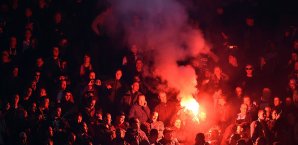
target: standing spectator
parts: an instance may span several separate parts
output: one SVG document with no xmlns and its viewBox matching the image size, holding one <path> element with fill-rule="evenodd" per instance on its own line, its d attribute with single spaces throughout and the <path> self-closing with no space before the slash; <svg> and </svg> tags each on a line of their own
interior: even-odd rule
<svg viewBox="0 0 298 145">
<path fill-rule="evenodd" d="M 122 70 L 118 69 L 115 73 L 115 74 L 114 78 L 105 82 L 105 84 L 107 91 L 107 97 L 104 101 L 108 104 L 105 104 L 104 108 L 106 108 L 106 109 L 114 114 L 114 113 L 116 110 L 114 109 L 120 109 L 118 108 L 112 108 L 115 104 L 120 102 L 120 96 L 123 94 L 124 84 L 122 80 Z"/>
<path fill-rule="evenodd" d="M 241 83 L 242 87 L 244 90 L 246 95 L 247 95 L 251 96 L 253 101 L 256 101 L 257 94 L 255 93 L 259 91 L 258 88 L 259 86 L 257 78 L 255 75 L 255 71 L 253 67 L 253 65 L 249 64 L 248 63 L 245 67 L 245 71 L 246 73 L 244 77 L 242 78 Z"/>
<path fill-rule="evenodd" d="M 145 96 L 143 95 L 139 95 L 137 98 L 137 104 L 134 104 L 131 108 L 129 114 L 129 118 L 137 118 L 139 119 L 141 123 L 146 123 L 150 116 L 150 110 L 148 106 L 147 107 L 147 102 Z"/>
<path fill-rule="evenodd" d="M 132 86 L 131 84 L 131 88 L 128 92 L 127 91 L 121 99 L 120 103 L 121 105 L 121 109 L 126 113 L 128 113 L 129 110 L 133 105 L 138 103 L 137 100 L 138 96 L 142 94 L 143 93 L 139 92 L 139 83 L 137 82 L 133 82 Z"/>
<path fill-rule="evenodd" d="M 128 124 L 129 123 L 125 122 L 125 116 L 124 112 L 121 113 L 116 116 L 116 120 L 114 124 L 114 125 L 116 129 L 119 128 L 122 130 L 126 130 L 128 128 Z"/>
<path fill-rule="evenodd" d="M 229 81 L 229 76 L 225 74 L 219 66 L 215 66 L 217 67 L 214 67 L 213 75 L 211 77 L 211 86 L 213 86 L 215 90 L 220 89 L 218 88 L 222 88 L 226 86 L 228 79 Z"/>
<path fill-rule="evenodd" d="M 92 70 L 93 72 L 93 67 L 91 63 L 91 58 L 89 54 L 85 54 L 84 56 L 84 60 L 82 65 L 81 63 L 80 70 L 80 75 L 83 79 L 87 79 L 89 77 L 87 77 Z"/>
<path fill-rule="evenodd" d="M 162 91 L 160 91 L 158 95 L 158 97 L 160 101 L 160 103 L 156 106 L 154 110 L 158 113 L 158 118 L 159 116 L 158 120 L 163 122 L 165 125 L 169 125 L 172 120 L 172 118 L 175 114 L 177 110 L 177 109 L 174 103 L 169 101 L 168 102 L 168 98 L 166 92 Z"/>
</svg>

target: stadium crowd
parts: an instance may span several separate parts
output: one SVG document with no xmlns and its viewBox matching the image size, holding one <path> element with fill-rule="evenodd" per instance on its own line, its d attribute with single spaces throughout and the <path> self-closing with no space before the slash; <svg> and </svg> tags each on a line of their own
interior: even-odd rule
<svg viewBox="0 0 298 145">
<path fill-rule="evenodd" d="M 167 86 L 167 82 L 154 73 L 154 67 L 149 72 L 144 69 L 152 66 L 138 44 L 126 44 L 120 31 L 115 38 L 106 33 L 104 24 L 94 29 L 92 25 L 94 18 L 99 14 L 104 14 L 112 6 L 103 0 L 0 0 L 0 49 L 1 53 L 0 76 L 0 145 L 127 145 L 155 145 L 190 144 L 203 145 L 208 144 L 237 145 L 298 144 L 298 90 L 297 86 L 298 76 L 298 42 L 297 23 L 292 18 L 297 19 L 297 15 L 292 16 L 291 5 L 279 5 L 275 2 L 251 0 L 238 1 L 234 0 L 227 4 L 216 0 L 212 5 L 205 1 L 194 1 L 193 7 L 189 9 L 189 24 L 195 28 L 200 27 L 206 39 L 212 45 L 211 52 L 177 63 L 181 65 L 190 65 L 196 70 L 198 94 L 193 97 L 205 107 L 207 119 L 195 124 L 191 118 L 181 112 L 180 100 L 177 96 L 178 92 Z M 138 16 L 134 14 L 132 21 L 143 21 Z M 190 130 L 197 127 L 196 132 Z M 281 12 L 274 8 L 280 8 Z"/>
</svg>

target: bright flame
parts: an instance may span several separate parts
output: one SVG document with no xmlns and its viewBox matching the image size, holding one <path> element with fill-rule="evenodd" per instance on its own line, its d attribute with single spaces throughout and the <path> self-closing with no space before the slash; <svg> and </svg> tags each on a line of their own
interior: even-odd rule
<svg viewBox="0 0 298 145">
<path fill-rule="evenodd" d="M 180 105 L 186 109 L 186 110 L 191 112 L 195 117 L 198 117 L 199 113 L 199 103 L 192 97 L 183 97 L 180 103 Z"/>
</svg>

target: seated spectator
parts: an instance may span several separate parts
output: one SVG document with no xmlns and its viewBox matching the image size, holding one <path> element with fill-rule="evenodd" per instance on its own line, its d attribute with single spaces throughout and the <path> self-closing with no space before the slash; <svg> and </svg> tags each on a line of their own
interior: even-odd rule
<svg viewBox="0 0 298 145">
<path fill-rule="evenodd" d="M 251 131 L 251 138 L 254 143 L 257 143 L 257 141 L 259 137 L 263 137 L 268 143 L 270 138 L 270 133 L 267 123 L 266 125 L 265 116 L 265 111 L 263 110 L 259 110 L 258 113 L 258 119 L 252 122 L 250 126 L 251 130 L 250 133 Z"/>
<path fill-rule="evenodd" d="M 116 131 L 116 137 L 113 139 L 111 144 L 114 145 L 121 145 L 119 144 L 124 145 L 128 145 L 128 144 L 127 140 L 126 142 L 124 138 L 125 136 L 125 130 L 121 129 L 122 128 L 117 128 Z"/>
<path fill-rule="evenodd" d="M 149 142 L 147 135 L 143 132 L 140 128 L 141 123 L 140 123 L 139 119 L 135 118 L 131 118 L 129 121 L 129 126 L 130 126 L 127 130 L 126 134 L 125 135 L 125 139 L 128 143 L 133 144 L 138 144 L 142 142 Z"/>
<path fill-rule="evenodd" d="M 74 113 L 75 110 L 73 109 L 75 109 L 74 98 L 71 92 L 70 91 L 66 91 L 66 92 L 62 100 L 61 101 L 61 107 L 64 112 L 64 114 L 63 112 L 64 116 L 68 116 Z"/>
<path fill-rule="evenodd" d="M 158 121 L 158 112 L 154 111 L 153 113 L 152 111 L 151 117 L 149 121 L 150 125 L 150 129 L 153 130 L 151 129 L 156 129 L 158 132 L 158 138 L 156 139 L 160 140 L 163 136 L 164 124 L 162 121 Z"/>
<path fill-rule="evenodd" d="M 164 144 L 179 145 L 179 143 L 177 139 L 178 138 L 174 138 L 173 133 L 174 130 L 170 129 L 172 128 L 166 127 L 163 133 L 164 135 L 164 136 L 159 142 L 159 143 Z"/>
<path fill-rule="evenodd" d="M 123 112 L 121 113 L 116 116 L 116 120 L 114 124 L 114 125 L 116 129 L 121 128 L 119 129 L 125 130 L 129 127 L 128 126 L 127 122 L 125 122 L 125 115 Z"/>
<path fill-rule="evenodd" d="M 205 135 L 202 133 L 198 133 L 196 136 L 195 141 L 195 145 L 208 145 L 208 144 L 205 140 Z"/>
<path fill-rule="evenodd" d="M 92 141 L 92 139 L 90 135 L 89 135 L 87 123 L 83 122 L 80 126 L 80 130 L 78 135 L 77 135 L 78 137 L 77 142 L 79 144 L 83 144 L 81 145 L 85 144 L 89 144 L 90 141 Z"/>
</svg>

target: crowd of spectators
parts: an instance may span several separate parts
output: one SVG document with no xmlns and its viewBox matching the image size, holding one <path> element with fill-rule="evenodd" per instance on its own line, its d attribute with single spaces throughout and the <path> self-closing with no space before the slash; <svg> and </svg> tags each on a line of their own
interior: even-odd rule
<svg viewBox="0 0 298 145">
<path fill-rule="evenodd" d="M 195 28 L 201 28 L 207 41 L 212 45 L 211 52 L 187 59 L 185 64 L 190 65 L 196 70 L 198 94 L 194 97 L 197 101 L 206 102 L 205 109 L 208 119 L 195 122 L 181 111 L 180 100 L 177 96 L 177 92 L 167 87 L 166 81 L 155 75 L 145 75 L 144 68 L 149 66 L 148 61 L 141 59 L 145 57 L 138 44 L 125 44 L 121 35 L 114 38 L 105 33 L 103 25 L 100 32 L 93 32 L 91 27 L 92 21 L 96 16 L 109 10 L 107 0 L 3 0 L 0 3 L 0 49 L 1 53 L 0 76 L 0 145 L 91 145 L 107 145 L 146 144 L 150 145 L 191 144 L 201 145 L 208 144 L 249 144 L 256 144 L 260 145 L 271 144 L 298 144 L 298 91 L 297 87 L 298 75 L 298 35 L 295 21 L 284 21 L 278 24 L 278 20 L 290 20 L 291 16 L 278 15 L 274 8 L 278 5 L 272 7 L 266 6 L 267 13 L 260 15 L 261 8 L 265 8 L 265 2 L 251 1 L 236 1 L 231 4 L 221 4 L 197 3 L 189 10 L 190 24 Z M 239 13 L 243 5 L 249 12 Z M 196 128 L 196 132 L 192 132 L 190 128 Z M 284 9 L 290 6 L 279 5 Z M 250 13 L 255 10 L 259 13 Z M 276 13 L 269 15 L 270 11 Z M 128 49 L 120 48 L 124 46 Z"/>
</svg>

